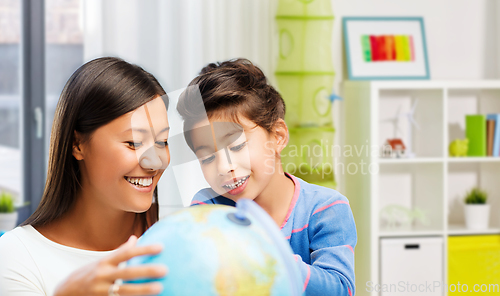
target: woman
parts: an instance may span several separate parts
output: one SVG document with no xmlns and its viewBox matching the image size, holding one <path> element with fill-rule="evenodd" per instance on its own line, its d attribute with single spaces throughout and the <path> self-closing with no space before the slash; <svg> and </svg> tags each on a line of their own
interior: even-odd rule
<svg viewBox="0 0 500 296">
<path fill-rule="evenodd" d="M 136 247 L 135 243 L 145 230 L 158 220 L 158 209 L 156 185 L 170 159 L 167 143 L 169 129 L 167 115 L 168 100 L 164 90 L 153 76 L 141 68 L 116 58 L 101 58 L 86 63 L 71 76 L 63 91 L 56 110 L 52 132 L 47 179 L 42 201 L 33 215 L 19 227 L 0 237 L 0 295 L 152 295 L 160 293 L 162 287 L 158 283 L 117 285 L 120 280 L 164 277 L 167 271 L 165 266 L 123 267 L 119 264 L 135 256 L 160 253 L 161 246 Z"/>
</svg>

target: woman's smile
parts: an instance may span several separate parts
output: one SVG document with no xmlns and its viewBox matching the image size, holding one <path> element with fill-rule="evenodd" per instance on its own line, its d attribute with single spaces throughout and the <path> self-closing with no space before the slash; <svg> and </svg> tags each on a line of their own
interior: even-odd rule
<svg viewBox="0 0 500 296">
<path fill-rule="evenodd" d="M 124 178 L 133 188 L 141 192 L 146 192 L 144 193 L 150 192 L 153 188 L 153 181 L 155 177 L 158 174 L 156 174 L 152 176 L 132 177 L 125 176 Z"/>
</svg>

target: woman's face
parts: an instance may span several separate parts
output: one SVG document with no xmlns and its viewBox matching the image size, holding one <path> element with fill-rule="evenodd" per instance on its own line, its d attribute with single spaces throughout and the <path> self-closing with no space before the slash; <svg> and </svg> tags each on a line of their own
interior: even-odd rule
<svg viewBox="0 0 500 296">
<path fill-rule="evenodd" d="M 129 212 L 145 212 L 151 207 L 154 190 L 164 170 L 169 165 L 170 157 L 167 140 L 169 132 L 169 126 L 166 107 L 162 99 L 158 97 L 135 110 L 124 115 L 99 128 L 94 132 L 89 140 L 80 144 L 80 150 L 72 153 L 79 162 L 81 172 L 82 192 L 83 197 L 98 198 L 98 206 L 106 206 Z"/>
</svg>

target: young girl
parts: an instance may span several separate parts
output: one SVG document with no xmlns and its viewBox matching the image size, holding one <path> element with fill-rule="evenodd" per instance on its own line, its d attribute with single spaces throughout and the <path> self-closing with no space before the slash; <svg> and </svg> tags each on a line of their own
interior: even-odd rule
<svg viewBox="0 0 500 296">
<path fill-rule="evenodd" d="M 149 266 L 130 268 L 118 268 L 119 264 L 136 256 L 159 253 L 162 246 L 135 247 L 136 239 L 158 219 L 158 210 L 156 185 L 170 159 L 167 143 L 168 131 L 167 109 L 168 101 L 163 89 L 152 75 L 141 68 L 116 58 L 101 58 L 89 62 L 78 69 L 67 82 L 57 106 L 52 131 L 47 179 L 42 201 L 33 215 L 19 227 L 0 237 L 0 295 L 18 296 L 61 295 L 150 295 L 160 293 L 162 287 L 157 284 L 115 284 L 116 279 L 130 279 L 163 277 L 166 273 L 166 266 Z"/>
<path fill-rule="evenodd" d="M 303 276 L 303 285 L 306 295 L 353 295 L 355 291 L 354 266 L 354 249 L 357 240 L 355 224 L 348 200 L 337 191 L 311 184 L 283 172 L 280 155 L 288 140 L 288 130 L 284 121 L 285 109 L 284 101 L 276 90 L 270 86 L 261 70 L 245 58 L 206 66 L 189 85 L 198 86 L 206 115 L 194 110 L 201 110 L 194 91 L 186 91 L 176 107 L 183 117 L 186 142 L 198 157 L 205 178 L 212 188 L 203 189 L 195 195 L 192 204 L 219 204 L 234 205 L 239 198 L 251 198 L 272 217 L 290 243 Z"/>
</svg>

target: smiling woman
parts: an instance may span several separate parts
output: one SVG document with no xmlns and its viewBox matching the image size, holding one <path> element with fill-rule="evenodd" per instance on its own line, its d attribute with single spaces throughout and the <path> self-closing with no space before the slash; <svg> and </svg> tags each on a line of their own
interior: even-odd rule
<svg viewBox="0 0 500 296">
<path fill-rule="evenodd" d="M 126 113 L 94 131 L 91 136 L 76 132 L 73 150 L 73 156 L 79 163 L 82 190 L 81 194 L 91 193 L 90 199 L 97 209 L 108 207 L 113 207 L 131 213 L 144 213 L 139 215 L 141 219 L 139 223 L 144 230 L 158 219 L 157 205 L 156 196 L 153 192 L 162 173 L 168 164 L 170 159 L 168 147 L 166 144 L 168 136 L 168 125 L 167 112 L 163 99 L 159 96 L 131 112 Z M 154 131 L 156 127 L 163 132 L 156 134 Z M 153 201 L 154 208 L 150 209 Z"/>
<path fill-rule="evenodd" d="M 101 58 L 89 62 L 78 69 L 67 82 L 57 106 L 52 132 L 47 180 L 42 200 L 34 214 L 19 227 L 0 238 L 0 295 L 119 295 L 147 295 L 160 293 L 161 287 L 156 284 L 114 284 L 117 279 L 127 279 L 163 277 L 166 273 L 166 266 L 149 266 L 119 269 L 117 265 L 133 257 L 161 252 L 161 246 L 135 247 L 136 238 L 158 220 L 157 183 L 170 160 L 168 145 L 169 124 L 167 116 L 168 98 L 164 90 L 152 75 L 141 68 L 116 58 Z"/>
</svg>

